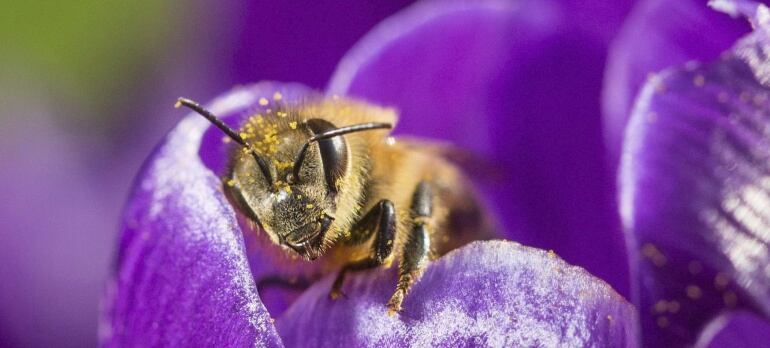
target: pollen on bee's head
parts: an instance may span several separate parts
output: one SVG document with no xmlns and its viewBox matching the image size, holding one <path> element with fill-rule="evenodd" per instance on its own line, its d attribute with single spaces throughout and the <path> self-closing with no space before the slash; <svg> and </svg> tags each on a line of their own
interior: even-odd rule
<svg viewBox="0 0 770 348">
<path fill-rule="evenodd" d="M 247 122 L 242 126 L 241 137 L 249 140 L 251 147 L 260 154 L 270 157 L 274 156 L 277 152 L 280 144 L 280 140 L 278 136 L 279 128 L 278 124 L 269 120 L 261 114 L 258 114 L 248 118 Z"/>
</svg>

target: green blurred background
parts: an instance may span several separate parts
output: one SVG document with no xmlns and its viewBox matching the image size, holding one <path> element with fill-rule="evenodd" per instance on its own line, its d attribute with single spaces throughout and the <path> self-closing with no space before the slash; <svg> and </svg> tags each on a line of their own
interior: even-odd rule
<svg viewBox="0 0 770 348">
<path fill-rule="evenodd" d="M 3 1 L 0 13 L 0 30 L 2 77 L 5 84 L 23 83 L 21 87 L 38 87 L 66 104 L 76 103 L 78 107 L 103 112 L 62 114 L 76 122 L 90 121 L 89 124 L 103 127 L 110 123 L 109 101 L 117 94 L 125 93 L 144 73 L 145 63 L 165 45 L 179 39 L 185 30 L 179 26 L 186 8 L 173 7 L 169 1 L 103 1 L 85 0 L 74 2 L 50 1 Z M 3 114 L 3 120 L 12 115 Z"/>
</svg>

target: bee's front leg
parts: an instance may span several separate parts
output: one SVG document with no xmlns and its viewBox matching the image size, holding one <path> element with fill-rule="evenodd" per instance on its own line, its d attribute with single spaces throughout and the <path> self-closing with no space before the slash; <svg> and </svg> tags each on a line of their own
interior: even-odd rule
<svg viewBox="0 0 770 348">
<path fill-rule="evenodd" d="M 330 294 L 331 299 L 335 299 L 342 294 L 341 289 L 344 282 L 345 274 L 350 271 L 362 270 L 375 267 L 382 265 L 392 251 L 394 239 L 396 231 L 396 214 L 394 204 L 389 200 L 385 199 L 378 202 L 353 228 L 353 238 L 350 242 L 354 244 L 358 244 L 366 242 L 374 233 L 376 237 L 372 245 L 372 254 L 369 258 L 356 262 L 345 265 L 340 271 L 333 284 Z"/>
<path fill-rule="evenodd" d="M 409 233 L 408 238 L 404 246 L 403 255 L 399 265 L 399 277 L 396 290 L 387 304 L 391 315 L 401 310 L 401 305 L 407 293 L 412 285 L 416 280 L 427 263 L 429 258 L 430 248 L 431 243 L 429 229 L 432 228 L 433 202 L 432 186 L 429 182 L 421 181 L 418 185 L 414 193 L 412 200 L 411 211 L 412 227 Z"/>
</svg>

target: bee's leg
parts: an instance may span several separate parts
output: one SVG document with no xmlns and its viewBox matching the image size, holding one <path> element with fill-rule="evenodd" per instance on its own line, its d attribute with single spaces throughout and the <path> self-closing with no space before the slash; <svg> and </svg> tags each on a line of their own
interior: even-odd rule
<svg viewBox="0 0 770 348">
<path fill-rule="evenodd" d="M 401 305 L 407 293 L 412 285 L 419 276 L 422 270 L 428 262 L 430 247 L 430 236 L 429 232 L 433 210 L 433 203 L 432 188 L 430 183 L 422 180 L 418 185 L 413 196 L 411 208 L 412 228 L 409 234 L 403 250 L 403 255 L 399 265 L 399 276 L 396 291 L 388 302 L 389 312 L 391 315 L 401 310 Z"/>
<path fill-rule="evenodd" d="M 396 215 L 393 203 L 389 200 L 380 200 L 354 227 L 353 230 L 355 238 L 351 242 L 355 244 L 360 244 L 366 242 L 375 233 L 375 239 L 372 245 L 372 252 L 371 257 L 363 260 L 345 265 L 340 271 L 333 284 L 330 294 L 331 299 L 335 299 L 340 295 L 345 276 L 348 271 L 356 271 L 376 267 L 383 264 L 392 251 L 396 228 Z"/>
</svg>

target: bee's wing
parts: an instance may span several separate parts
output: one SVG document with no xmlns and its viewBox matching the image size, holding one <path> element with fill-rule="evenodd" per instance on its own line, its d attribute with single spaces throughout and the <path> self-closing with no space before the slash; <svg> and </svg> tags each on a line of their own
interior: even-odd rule
<svg viewBox="0 0 770 348">
<path fill-rule="evenodd" d="M 403 147 L 425 155 L 430 159 L 427 166 L 433 177 L 432 181 L 442 209 L 448 214 L 446 224 L 441 228 L 444 238 L 436 244 L 436 252 L 440 255 L 474 240 L 483 240 L 497 237 L 496 231 L 498 230 L 496 220 L 490 213 L 486 204 L 471 181 L 484 185 L 488 184 L 493 176 L 494 167 L 490 161 L 486 161 L 472 152 L 454 145 L 448 142 L 434 141 L 422 138 L 412 137 L 398 137 L 397 143 Z"/>
</svg>

